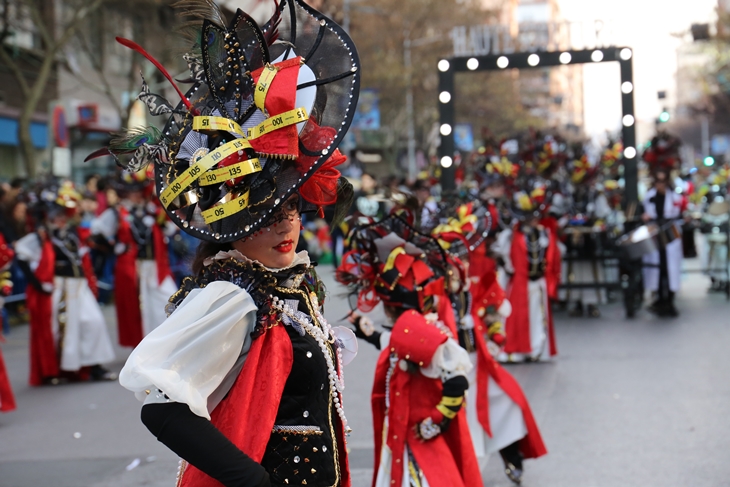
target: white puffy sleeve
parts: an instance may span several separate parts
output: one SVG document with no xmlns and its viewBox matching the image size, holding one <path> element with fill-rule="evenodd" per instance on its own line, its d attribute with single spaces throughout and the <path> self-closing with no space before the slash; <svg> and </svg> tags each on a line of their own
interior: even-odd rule
<svg viewBox="0 0 730 487">
<path fill-rule="evenodd" d="M 118 215 L 114 209 L 108 208 L 91 222 L 91 233 L 94 235 L 101 235 L 110 241 L 115 241 L 119 227 Z"/>
<path fill-rule="evenodd" d="M 432 360 L 428 367 L 421 367 L 420 372 L 425 376 L 433 379 L 440 378 L 444 381 L 460 375 L 466 376 L 473 366 L 470 360 L 468 352 L 463 348 L 454 340 L 450 338 L 437 348 Z"/>
<path fill-rule="evenodd" d="M 194 289 L 164 322 L 143 339 L 130 355 L 120 374 L 119 380 L 122 386 L 134 392 L 140 400 L 144 400 L 149 391 L 161 390 L 173 401 L 187 404 L 194 414 L 209 419 L 209 397 L 217 391 L 234 366 L 242 364 L 241 357 L 246 355 L 251 344 L 250 333 L 254 326 L 257 308 L 248 292 L 229 282 L 216 281 L 201 289 Z"/>
<path fill-rule="evenodd" d="M 31 269 L 35 271 L 40 261 L 42 250 L 39 236 L 35 233 L 29 233 L 17 241 L 14 245 L 15 252 L 18 259 L 29 263 Z"/>
<path fill-rule="evenodd" d="M 513 231 L 510 229 L 506 229 L 498 234 L 496 242 L 492 245 L 491 249 L 494 253 L 502 258 L 504 262 L 504 270 L 509 273 L 514 273 L 514 269 L 511 260 L 511 247 L 513 235 Z"/>
</svg>

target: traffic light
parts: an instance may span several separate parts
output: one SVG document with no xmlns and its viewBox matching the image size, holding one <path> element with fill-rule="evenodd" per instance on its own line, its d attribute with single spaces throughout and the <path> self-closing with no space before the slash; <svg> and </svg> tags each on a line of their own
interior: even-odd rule
<svg viewBox="0 0 730 487">
<path fill-rule="evenodd" d="M 661 123 L 665 123 L 669 121 L 670 118 L 670 114 L 669 113 L 666 109 L 662 111 L 659 116 L 659 120 Z"/>
<path fill-rule="evenodd" d="M 704 166 L 709 167 L 714 165 L 715 161 L 715 160 L 712 156 L 708 156 L 704 158 L 703 162 Z"/>
</svg>

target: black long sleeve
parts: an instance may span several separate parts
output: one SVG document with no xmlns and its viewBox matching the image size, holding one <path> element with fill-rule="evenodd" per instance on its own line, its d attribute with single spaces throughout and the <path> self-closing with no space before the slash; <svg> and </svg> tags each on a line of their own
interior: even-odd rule
<svg viewBox="0 0 730 487">
<path fill-rule="evenodd" d="M 142 407 L 141 416 L 142 422 L 159 441 L 164 444 L 179 456 L 203 472 L 217 480 L 227 487 L 271 487 L 269 476 L 262 466 L 254 461 L 231 442 L 209 421 L 192 413 L 186 404 L 171 402 L 172 403 L 147 404 Z"/>
<path fill-rule="evenodd" d="M 355 320 L 354 326 L 353 330 L 357 338 L 361 339 L 373 345 L 379 350 L 381 349 L 380 338 L 382 333 L 378 331 L 374 331 L 371 335 L 366 335 L 363 331 L 360 326 L 360 320 L 362 320 L 362 316 L 358 316 Z"/>
<path fill-rule="evenodd" d="M 41 292 L 45 292 L 42 287 L 41 283 L 31 269 L 29 263 L 26 261 L 18 259 L 17 262 L 20 269 L 29 284 L 33 286 L 37 290 Z"/>
<path fill-rule="evenodd" d="M 455 376 L 443 382 L 442 396 L 454 398 L 464 396 L 465 392 L 468 388 L 468 379 L 464 376 Z M 447 431 L 451 421 L 451 420 L 445 417 L 444 418 L 440 425 L 442 432 Z M 454 413 L 458 413 L 462 406 L 461 404 L 457 406 L 445 406 Z"/>
</svg>

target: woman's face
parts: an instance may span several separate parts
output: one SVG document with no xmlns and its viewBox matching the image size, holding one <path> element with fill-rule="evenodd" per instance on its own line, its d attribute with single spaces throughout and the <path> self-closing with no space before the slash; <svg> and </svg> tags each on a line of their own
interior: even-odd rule
<svg viewBox="0 0 730 487">
<path fill-rule="evenodd" d="M 24 202 L 20 202 L 13 208 L 13 217 L 15 221 L 20 222 L 24 221 L 26 218 L 27 211 L 27 206 Z"/>
<path fill-rule="evenodd" d="M 233 243 L 233 247 L 249 259 L 255 260 L 267 267 L 273 269 L 278 269 L 290 266 L 295 256 L 301 229 L 301 220 L 299 210 L 299 195 L 292 195 L 284 204 L 280 211 L 280 215 L 271 226 L 260 229 L 253 235 Z"/>
</svg>

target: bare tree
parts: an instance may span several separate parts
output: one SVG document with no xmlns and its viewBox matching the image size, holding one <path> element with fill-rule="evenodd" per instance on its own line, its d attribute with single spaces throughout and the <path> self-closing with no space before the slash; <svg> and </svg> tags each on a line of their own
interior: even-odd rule
<svg viewBox="0 0 730 487">
<path fill-rule="evenodd" d="M 68 0 L 61 2 L 51 2 L 47 0 L 2 0 L 2 13 L 0 17 L 0 59 L 8 68 L 17 82 L 23 98 L 18 127 L 18 138 L 22 157 L 29 177 L 35 177 L 38 169 L 36 154 L 31 137 L 31 121 L 52 75 L 62 49 L 75 35 L 80 25 L 88 15 L 100 7 L 106 0 Z M 39 60 L 37 72 L 30 75 L 22 69 L 17 57 L 13 56 L 6 40 L 15 32 L 29 31 L 28 19 L 32 24 L 30 30 L 34 29 L 41 41 L 39 49 L 31 49 L 29 53 Z M 60 11 L 55 11 L 54 6 L 58 6 Z"/>
</svg>

